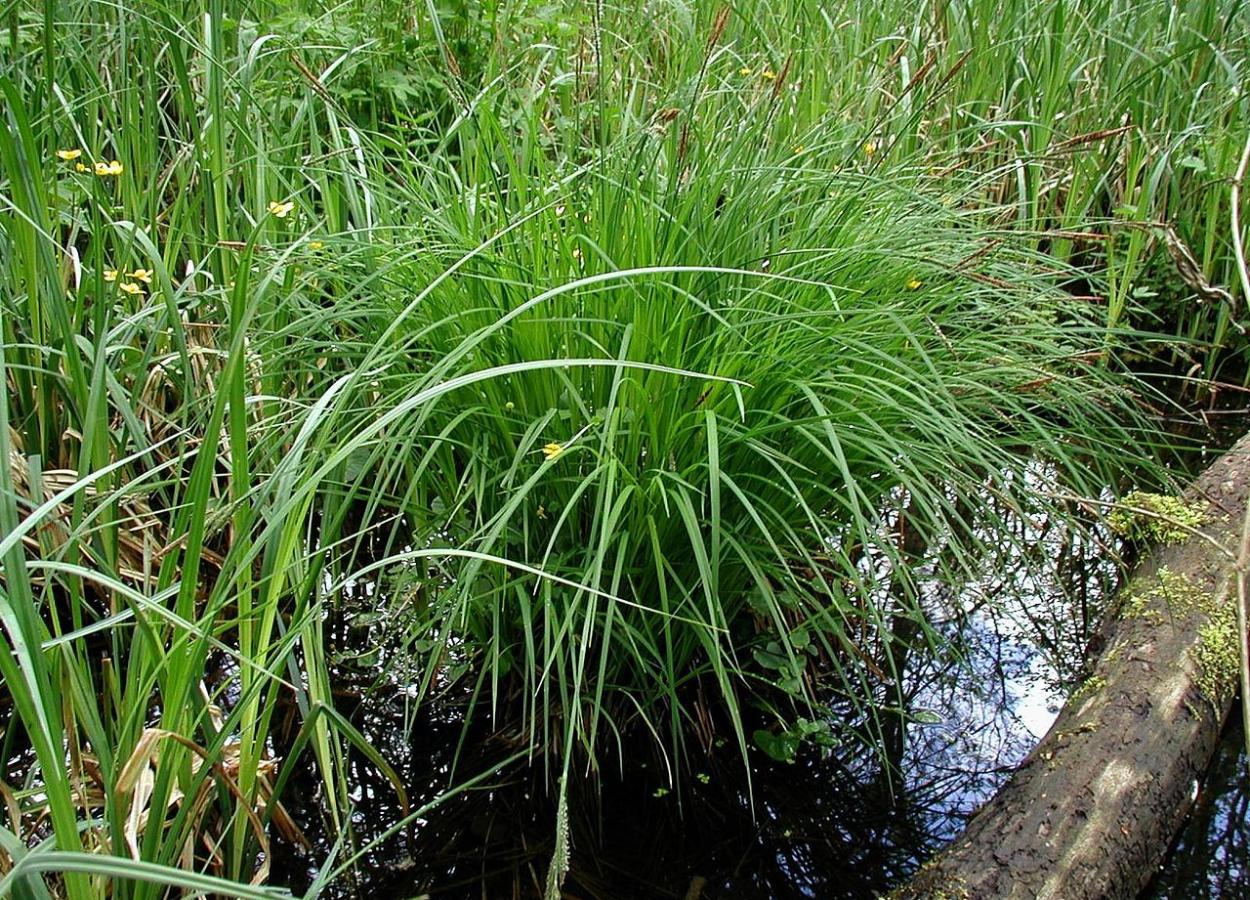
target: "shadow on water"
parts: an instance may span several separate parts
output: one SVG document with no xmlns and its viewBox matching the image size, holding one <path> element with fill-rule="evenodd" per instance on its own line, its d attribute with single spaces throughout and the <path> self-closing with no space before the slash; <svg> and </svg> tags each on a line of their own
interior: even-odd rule
<svg viewBox="0 0 1250 900">
<path fill-rule="evenodd" d="M 919 790 L 907 795 L 914 803 L 899 803 L 876 765 L 807 752 L 788 765 L 751 751 L 749 785 L 737 747 L 721 741 L 682 787 L 670 789 L 663 762 L 647 744 L 595 777 L 572 779 L 570 799 L 573 861 L 564 896 L 590 898 L 777 897 L 872 897 L 916 866 L 916 856 L 934 846 L 924 820 L 926 807 L 940 800 Z M 370 852 L 360 866 L 360 881 L 333 885 L 327 897 L 539 897 L 552 851 L 556 806 L 542 762 L 522 763 L 504 767 L 477 787 L 442 799 L 433 811 Z M 449 700 L 433 706 L 405 730 L 403 700 L 345 691 L 342 704 L 408 783 L 414 808 L 480 772 L 491 772 L 522 746 L 518 737 L 472 725 L 463 731 L 463 705 Z M 289 846 L 274 846 L 273 866 L 293 889 L 306 890 L 331 842 L 321 822 L 322 795 L 311 770 L 285 803 L 315 846 L 306 857 Z M 364 758 L 353 759 L 356 811 L 352 821 L 363 844 L 402 817 L 392 789 Z"/>
<path fill-rule="evenodd" d="M 932 806 L 940 806 L 939 783 L 915 788 L 902 803 L 873 765 L 850 765 L 834 756 L 805 753 L 788 765 L 751 751 L 749 787 L 735 747 L 716 747 L 688 784 L 669 791 L 662 764 L 652 756 L 636 758 L 595 778 L 575 779 L 571 784 L 573 861 L 564 896 L 586 898 L 872 897 L 914 868 L 918 857 L 937 845 L 925 817 Z M 329 896 L 539 897 L 551 854 L 556 807 L 540 765 L 511 765 L 479 787 L 444 799 L 431 814 L 371 853 L 362 867 L 362 882 L 337 886 Z M 414 783 L 431 782 L 428 798 L 448 783 L 450 763 L 461 735 L 460 725 L 421 723 L 403 752 L 402 776 Z M 321 859 L 328 836 L 317 828 L 319 796 L 311 777 L 287 807 L 307 827 L 316 849 L 303 861 L 289 848 L 276 848 L 274 870 L 287 872 L 291 888 L 304 889 L 316 872 L 305 864 Z M 353 822 L 363 842 L 400 817 L 392 790 L 361 761 L 355 775 L 363 781 Z M 506 735 L 470 732 L 453 780 L 490 769 L 515 749 Z"/>
</svg>

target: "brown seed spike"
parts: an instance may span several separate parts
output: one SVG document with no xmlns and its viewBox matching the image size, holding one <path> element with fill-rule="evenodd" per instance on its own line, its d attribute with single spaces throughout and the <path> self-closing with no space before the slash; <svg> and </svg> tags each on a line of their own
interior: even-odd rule
<svg viewBox="0 0 1250 900">
<path fill-rule="evenodd" d="M 777 76 L 773 86 L 771 99 L 774 103 L 780 94 L 781 90 L 787 79 L 788 74 L 791 68 L 793 57 L 788 56 Z"/>
<path fill-rule="evenodd" d="M 458 79 L 462 77 L 461 70 L 458 61 L 451 51 L 447 50 L 445 54 L 445 61 L 449 70 L 454 77 Z"/>
<path fill-rule="evenodd" d="M 707 51 L 711 51 L 718 43 L 724 31 L 731 13 L 731 8 L 728 6 L 722 6 L 716 14 L 708 40 L 707 45 Z"/>
<path fill-rule="evenodd" d="M 935 89 L 935 92 L 943 89 L 964 67 L 974 53 L 974 49 L 968 49 L 951 67 L 942 78 Z"/>
<path fill-rule="evenodd" d="M 935 65 L 937 60 L 936 55 L 930 52 L 926 60 L 913 76 L 904 88 L 901 96 L 910 93 L 927 75 L 932 70 Z"/>
<path fill-rule="evenodd" d="M 334 106 L 334 99 L 319 78 L 303 62 L 296 53 L 292 52 L 289 57 L 294 66 L 309 83 L 314 92 L 318 94 L 327 104 Z"/>
<path fill-rule="evenodd" d="M 1119 127 L 1090 132 L 1070 138 L 1055 145 L 1051 148 L 1052 152 L 1069 149 L 1080 145 L 1102 141 L 1137 129 L 1137 125 L 1129 124 Z"/>
</svg>

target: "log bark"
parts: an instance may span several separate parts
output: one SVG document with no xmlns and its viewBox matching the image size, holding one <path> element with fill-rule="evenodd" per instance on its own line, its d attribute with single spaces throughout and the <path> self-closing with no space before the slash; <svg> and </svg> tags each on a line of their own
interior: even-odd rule
<svg viewBox="0 0 1250 900">
<path fill-rule="evenodd" d="M 1235 693 L 1238 664 L 1236 647 L 1237 555 L 1250 485 L 1250 438 L 1248 434 L 1196 479 L 1184 499 L 1206 504 L 1201 531 L 1172 545 L 1153 547 L 1124 587 L 1091 646 L 1092 675 L 1069 699 L 1053 727 L 1000 791 L 970 821 L 965 832 L 891 895 L 898 900 L 973 898 L 1133 898 L 1149 883 L 1188 811 L 1198 782 L 1212 755 Z"/>
</svg>

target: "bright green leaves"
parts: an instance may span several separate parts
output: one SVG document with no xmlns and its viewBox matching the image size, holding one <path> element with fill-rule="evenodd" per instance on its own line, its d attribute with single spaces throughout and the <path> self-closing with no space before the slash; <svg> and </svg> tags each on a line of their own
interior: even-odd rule
<svg viewBox="0 0 1250 900">
<path fill-rule="evenodd" d="M 752 736 L 757 747 L 770 757 L 778 762 L 793 763 L 801 749 L 807 744 L 825 751 L 836 747 L 840 742 L 833 733 L 829 721 L 823 719 L 814 721 L 801 717 L 790 726 L 779 733 L 761 729 L 756 730 Z"/>
</svg>

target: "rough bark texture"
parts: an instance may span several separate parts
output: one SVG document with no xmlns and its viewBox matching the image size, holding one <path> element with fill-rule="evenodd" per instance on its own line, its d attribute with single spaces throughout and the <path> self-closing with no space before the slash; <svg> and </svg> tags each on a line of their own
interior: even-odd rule
<svg viewBox="0 0 1250 900">
<path fill-rule="evenodd" d="M 1185 500 L 1207 502 L 1201 530 L 1227 553 L 1197 535 L 1151 551 L 1121 592 L 1090 652 L 1096 655 L 1090 678 L 1073 694 L 1050 731 L 1003 788 L 970 822 L 965 832 L 892 896 L 898 898 L 1056 898 L 1132 898 L 1150 881 L 1190 805 L 1194 788 L 1215 748 L 1234 693 L 1237 675 L 1235 618 L 1236 584 L 1235 557 L 1250 486 L 1250 438 L 1248 434 L 1197 479 Z"/>
</svg>

